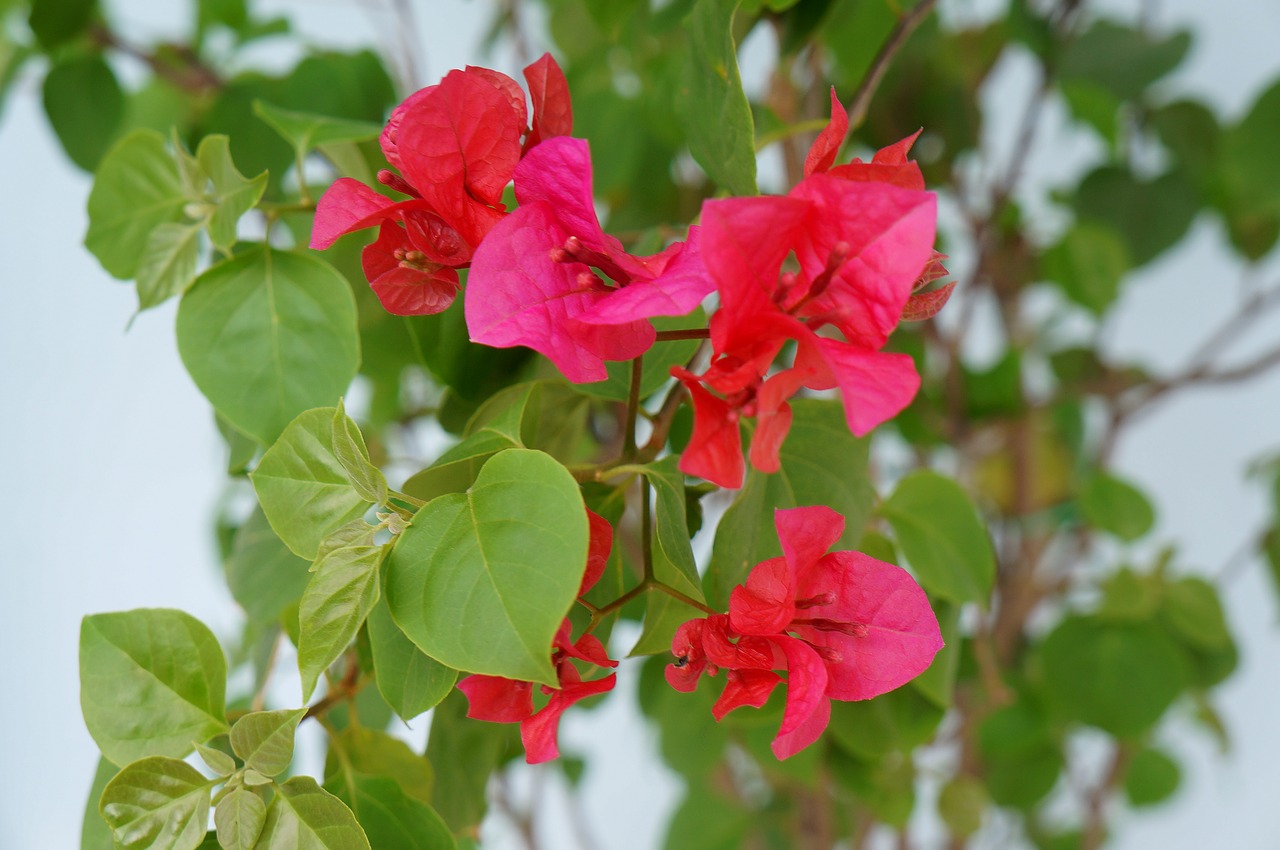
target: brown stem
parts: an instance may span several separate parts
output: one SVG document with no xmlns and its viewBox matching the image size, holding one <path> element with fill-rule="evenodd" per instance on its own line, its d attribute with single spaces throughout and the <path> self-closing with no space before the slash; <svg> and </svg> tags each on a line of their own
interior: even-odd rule
<svg viewBox="0 0 1280 850">
<path fill-rule="evenodd" d="M 143 50 L 124 40 L 100 22 L 91 26 L 89 33 L 91 40 L 100 47 L 110 48 L 146 64 L 156 76 L 167 81 L 187 93 L 199 95 L 222 87 L 223 81 L 215 71 L 204 63 L 190 47 L 183 45 L 171 45 L 172 58 Z"/>
<path fill-rule="evenodd" d="M 681 329 L 656 332 L 656 341 L 660 342 L 665 341 L 687 340 L 698 339 L 709 339 L 710 335 L 709 328 L 694 328 L 692 329 Z"/>
<path fill-rule="evenodd" d="M 1105 805 L 1111 793 L 1123 778 L 1133 754 L 1132 747 L 1119 742 L 1114 749 L 1107 772 L 1101 781 L 1086 797 L 1086 820 L 1080 843 L 1081 850 L 1098 850 L 1106 836 L 1106 818 Z"/>
<path fill-rule="evenodd" d="M 337 704 L 355 697 L 363 687 L 367 680 L 360 680 L 359 675 L 359 666 L 357 660 L 350 655 L 347 659 L 347 667 L 342 680 L 332 686 L 323 698 L 309 707 L 304 715 L 303 720 L 321 717 Z"/>
<path fill-rule="evenodd" d="M 850 133 L 860 127 L 865 119 L 872 100 L 893 58 L 914 31 L 933 10 L 938 0 L 921 0 L 908 13 L 901 17 L 878 52 L 850 102 L 848 110 L 849 127 Z"/>
</svg>

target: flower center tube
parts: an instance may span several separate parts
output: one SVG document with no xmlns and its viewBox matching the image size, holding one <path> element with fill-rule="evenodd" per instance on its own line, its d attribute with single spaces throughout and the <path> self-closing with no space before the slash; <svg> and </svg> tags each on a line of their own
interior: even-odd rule
<svg viewBox="0 0 1280 850">
<path fill-rule="evenodd" d="M 569 236 L 563 245 L 550 250 L 549 255 L 552 261 L 562 263 L 580 263 L 598 270 L 620 286 L 624 286 L 631 282 L 633 276 L 623 269 L 608 255 L 584 245 L 577 236 Z M 579 284 L 584 284 L 583 288 L 597 288 L 606 284 L 598 276 L 587 272 L 578 276 Z M 599 285 L 585 285 L 590 282 L 583 279 L 583 274 L 589 275 L 597 281 Z"/>
</svg>

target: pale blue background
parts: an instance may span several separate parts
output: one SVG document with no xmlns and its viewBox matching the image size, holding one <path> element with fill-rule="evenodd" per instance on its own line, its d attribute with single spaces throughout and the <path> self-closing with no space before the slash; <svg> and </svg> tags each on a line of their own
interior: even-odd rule
<svg viewBox="0 0 1280 850">
<path fill-rule="evenodd" d="M 124 332 L 136 300 L 128 287 L 108 278 L 81 246 L 89 180 L 66 163 L 39 109 L 39 75 L 30 71 L 18 82 L 0 119 L 0 245 L 4 299 L 0 308 L 0 514 L 4 584 L 0 596 L 0 850 L 78 847 L 80 815 L 97 753 L 79 718 L 76 661 L 77 622 L 84 613 L 147 606 L 184 608 L 224 635 L 234 634 L 239 615 L 218 575 L 210 527 L 222 486 L 223 450 L 206 404 L 183 370 L 173 342 L 173 303 L 147 314 Z M 1172 807 L 1125 816 L 1116 824 L 1121 849 L 1275 848 L 1280 842 L 1275 796 L 1280 747 L 1277 608 L 1260 565 L 1250 562 L 1222 589 L 1243 654 L 1241 668 L 1217 699 L 1237 746 L 1225 759 L 1180 708 L 1156 737 L 1185 761 L 1185 781 Z M 1119 448 L 1119 469 L 1159 496 L 1159 538 L 1182 544 L 1180 562 L 1213 574 L 1266 518 L 1264 494 L 1240 475 L 1247 460 L 1280 444 L 1280 375 L 1248 387 L 1193 392 L 1144 419 Z M 1123 312 L 1107 333 L 1110 349 L 1170 371 L 1205 332 L 1229 313 L 1242 270 L 1223 250 L 1218 222 L 1202 218 L 1182 248 L 1139 275 L 1125 291 Z M 594 713 L 569 715 L 561 735 L 566 749 L 589 753 L 593 770 L 586 789 L 586 825 L 602 850 L 645 850 L 658 846 L 680 784 L 652 759 L 653 738 L 626 699 L 616 698 Z M 1158 30 L 1193 22 L 1198 35 L 1195 51 L 1168 88 L 1214 98 L 1220 113 L 1234 118 L 1279 70 L 1280 6 L 1259 0 L 1113 2 L 1103 4 L 1128 16 L 1145 7 Z M 519 66 L 502 55 L 485 63 L 474 48 L 494 8 L 490 3 L 434 0 L 415 4 L 418 31 L 399 34 L 421 47 L 421 83 L 468 63 L 490 64 L 514 73 Z M 279 1 L 261 6 L 288 14 L 320 44 L 393 44 L 396 34 L 384 3 Z M 182 4 L 158 0 L 106 0 L 116 22 L 137 41 L 181 29 Z M 1053 182 L 1099 153 L 1095 142 L 1078 136 L 1032 160 L 1033 178 Z M 987 101 L 1002 104 L 992 123 L 992 139 L 1004 150 L 1014 132 L 1007 106 L 1026 94 L 1016 60 L 1001 71 Z M 544 792 L 555 813 L 547 820 L 546 847 L 575 847 L 558 783 Z M 1280 340 L 1280 324 L 1274 318 L 1238 346 L 1241 357 Z M 495 819 L 487 826 L 487 847 L 515 847 L 509 826 Z M 999 2 L 943 3 L 947 14 L 971 14 Z M 623 664 L 619 691 L 630 693 L 636 668 Z M 768 42 L 755 40 L 748 54 L 768 56 Z M 298 699 L 287 683 L 278 695 L 283 704 Z M 526 774 L 515 791 L 525 794 L 534 775 Z M 265 45 L 263 61 L 279 61 Z"/>
</svg>

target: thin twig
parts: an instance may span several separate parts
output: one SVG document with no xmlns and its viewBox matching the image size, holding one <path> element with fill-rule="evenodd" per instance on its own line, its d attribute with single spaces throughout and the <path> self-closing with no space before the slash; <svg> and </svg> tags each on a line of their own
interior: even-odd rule
<svg viewBox="0 0 1280 850">
<path fill-rule="evenodd" d="M 893 58 L 913 32 L 933 10 L 938 0 L 921 0 L 914 8 L 900 19 L 880 49 L 851 100 L 848 112 L 850 133 L 862 125 L 869 110 L 870 104 Z"/>
</svg>

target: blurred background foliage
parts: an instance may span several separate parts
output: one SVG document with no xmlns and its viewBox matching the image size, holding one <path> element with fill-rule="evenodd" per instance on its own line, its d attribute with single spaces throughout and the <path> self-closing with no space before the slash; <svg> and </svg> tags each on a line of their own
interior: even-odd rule
<svg viewBox="0 0 1280 850">
<path fill-rule="evenodd" d="M 643 663 L 639 708 L 659 732 L 660 756 L 688 788 L 666 834 L 666 849 L 920 846 L 920 823 L 933 846 L 1103 847 L 1118 806 L 1158 806 L 1178 789 L 1181 768 L 1153 733 L 1167 715 L 1192 716 L 1226 751 L 1230 737 L 1214 706 L 1214 691 L 1236 670 L 1238 649 L 1217 587 L 1231 572 L 1204 578 L 1178 557 L 1177 539 L 1151 539 L 1161 494 L 1149 494 L 1111 468 L 1117 440 L 1138 416 L 1182 390 L 1249 381 L 1280 365 L 1280 348 L 1244 360 L 1224 358 L 1227 346 L 1280 304 L 1280 282 L 1255 276 L 1223 295 L 1237 304 L 1228 321 L 1185 343 L 1184 367 L 1160 373 L 1106 357 L 1100 339 L 1131 275 L 1175 250 L 1201 216 L 1217 221 L 1231 249 L 1248 265 L 1267 259 L 1280 236 L 1280 80 L 1261 90 L 1238 119 L 1161 86 L 1186 58 L 1195 34 L 1102 15 L 1082 0 L 1013 0 L 979 20 L 893 0 L 512 0 L 473 7 L 492 18 L 490 45 L 525 61 L 550 48 L 567 70 L 578 134 L 589 139 L 606 227 L 640 250 L 682 232 L 705 198 L 755 182 L 740 157 L 743 135 L 759 154 L 761 188 L 781 192 L 798 181 L 808 144 L 829 115 L 829 85 L 855 113 L 851 151 L 862 155 L 924 128 L 912 152 L 945 205 L 939 237 L 960 286 L 942 316 L 898 331 L 892 345 L 915 356 L 926 383 L 913 406 L 869 443 L 850 439 L 839 460 L 859 483 L 838 494 L 862 550 L 911 567 L 935 600 L 949 647 L 920 681 L 867 703 L 838 704 L 824 742 L 781 764 L 767 751 L 781 704 L 711 722 L 709 689 L 678 695 L 661 681 L 662 654 Z M 72 163 L 93 172 L 118 140 L 150 128 L 194 151 L 207 136 L 224 134 L 240 174 L 267 174 L 261 208 L 277 239 L 307 242 L 311 201 L 337 173 L 369 181 L 382 162 L 374 137 L 392 106 L 417 84 L 413 51 L 393 42 L 344 53 L 300 43 L 286 18 L 264 15 L 248 0 L 192 2 L 186 39 L 142 44 L 113 26 L 111 4 L 88 0 L 0 0 L 0 95 L 35 67 L 48 120 Z M 458 310 L 405 321 L 382 312 L 358 269 L 359 235 L 326 255 L 346 276 L 358 301 L 365 405 L 360 418 L 374 463 L 414 474 L 426 463 L 414 426 L 431 415 L 456 439 L 476 430 L 485 403 L 514 382 L 552 375 L 525 351 L 473 351 Z M 470 835 L 487 809 L 483 768 L 502 773 L 520 753 L 508 728 L 466 722 L 457 694 L 436 708 L 425 758 L 389 744 L 387 690 L 365 689 L 348 714 L 331 715 L 346 752 L 433 805 L 459 834 Z M 298 565 L 257 514 L 222 519 L 228 583 L 249 617 L 234 662 L 254 672 L 243 706 L 266 674 L 278 630 L 296 635 Z M 585 397 L 547 383 L 521 423 L 526 443 L 572 461 L 615 438 L 620 385 Z M 1027 161 L 1060 141 L 1046 130 L 1045 110 L 1062 107 L 1071 133 L 1090 133 L 1103 156 L 1052 188 L 1027 179 Z M 1031 80 L 1027 102 L 1007 105 L 1018 131 L 1012 145 L 993 147 L 980 94 L 995 67 L 1017 61 Z M 689 527 L 716 528 L 712 566 L 756 531 L 724 498 L 688 486 Z M 1252 540 L 1222 542 L 1223 557 L 1262 561 L 1280 575 L 1280 536 L 1274 524 Z M 476 460 L 463 454 L 463 466 L 412 479 L 405 492 L 425 497 L 467 486 Z M 822 460 L 785 454 L 783 474 L 799 500 L 828 486 L 808 470 Z M 757 48 L 748 109 L 735 110 L 733 44 Z M 254 442 L 225 425 L 233 488 L 259 453 Z M 1273 456 L 1254 465 L 1280 513 L 1280 462 Z M 770 505 L 769 484 L 753 475 L 736 504 Z M 579 759 L 558 762 L 571 784 L 591 780 Z M 722 600 L 733 582 L 711 570 L 708 597 Z M 112 846 L 90 816 L 83 847 Z M 264 51 L 287 43 L 291 62 L 258 62 Z M 180 293 L 195 275 L 195 265 L 159 297 Z M 599 846 L 627 847 L 624 836 L 603 835 Z M 539 813 L 504 812 L 527 826 Z M 747 545 L 763 558 L 774 542 Z"/>
</svg>

